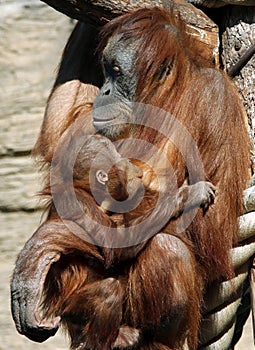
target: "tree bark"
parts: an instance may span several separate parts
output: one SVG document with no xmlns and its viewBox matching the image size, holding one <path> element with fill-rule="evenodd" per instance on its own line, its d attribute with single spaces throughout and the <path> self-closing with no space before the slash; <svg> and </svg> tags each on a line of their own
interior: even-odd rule
<svg viewBox="0 0 255 350">
<path fill-rule="evenodd" d="M 255 6 L 248 7 L 242 6 L 237 7 L 232 6 L 223 10 L 220 26 L 222 34 L 222 52 L 221 56 L 224 69 L 228 70 L 237 63 L 246 51 L 255 44 Z M 251 58 L 247 61 L 238 74 L 233 79 L 239 91 L 244 103 L 247 114 L 251 139 L 254 146 L 255 130 L 255 55 L 253 54 Z M 255 155 L 253 149 L 252 160 L 253 169 L 255 170 Z"/>
<path fill-rule="evenodd" d="M 191 3 L 197 6 L 213 7 L 216 8 L 221 7 L 227 5 L 250 5 L 250 6 L 254 4 L 254 0 L 187 0 L 187 2 Z"/>
</svg>

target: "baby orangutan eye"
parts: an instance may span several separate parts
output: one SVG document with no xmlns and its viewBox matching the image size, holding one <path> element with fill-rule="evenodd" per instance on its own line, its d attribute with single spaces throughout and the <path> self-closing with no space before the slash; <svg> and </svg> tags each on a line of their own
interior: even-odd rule
<svg viewBox="0 0 255 350">
<path fill-rule="evenodd" d="M 103 185 L 107 185 L 106 184 L 108 180 L 108 174 L 103 170 L 98 170 L 96 173 L 96 177 L 97 181 Z"/>
</svg>

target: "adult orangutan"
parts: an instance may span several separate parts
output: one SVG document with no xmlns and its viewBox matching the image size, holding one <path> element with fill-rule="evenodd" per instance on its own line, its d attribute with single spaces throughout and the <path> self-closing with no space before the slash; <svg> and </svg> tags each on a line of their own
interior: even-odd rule
<svg viewBox="0 0 255 350">
<path fill-rule="evenodd" d="M 137 253 L 134 245 L 132 258 L 104 266 L 104 251 L 91 242 L 92 232 L 81 231 L 78 237 L 71 234 L 82 229 L 72 217 L 64 223 L 55 215 L 41 227 L 23 249 L 18 259 L 12 282 L 13 314 L 19 331 L 36 341 L 42 341 L 55 333 L 61 316 L 70 334 L 73 349 L 157 349 L 162 350 L 181 349 L 187 340 L 190 349 L 196 349 L 202 292 L 205 285 L 213 281 L 231 277 L 233 273 L 228 251 L 236 243 L 237 227 L 237 218 L 242 212 L 242 193 L 248 179 L 249 157 L 249 145 L 243 110 L 236 92 L 228 78 L 221 72 L 212 68 L 209 63 L 202 60 L 195 45 L 185 33 L 185 24 L 172 13 L 155 8 L 139 10 L 116 19 L 105 27 L 100 47 L 105 81 L 94 103 L 93 124 L 98 131 L 112 140 L 124 138 L 147 141 L 166 155 L 167 160 L 145 154 L 143 160 L 152 159 L 152 167 L 155 172 L 170 163 L 179 188 L 186 181 L 190 186 L 205 179 L 213 183 L 218 190 L 215 204 L 204 214 L 198 211 L 189 226 L 189 213 L 182 215 L 184 229 L 181 233 L 178 220 L 165 223 L 163 232 L 153 236 Z M 55 131 L 49 118 L 36 147 L 40 150 L 47 149 L 43 154 L 46 163 L 53 157 L 50 140 L 54 139 Z M 36 311 L 42 290 L 45 294 L 44 305 L 47 317 L 53 316 L 52 323 L 38 317 Z M 148 133 L 148 127 L 131 127 L 136 123 L 148 126 L 150 130 L 157 129 L 168 136 L 163 138 L 153 131 Z M 121 156 L 126 146 L 121 140 L 116 147 Z M 31 279 L 31 261 L 39 268 L 32 273 L 37 279 Z M 74 118 L 70 113 L 64 124 L 68 126 Z M 203 170 L 198 162 L 197 150 L 202 158 Z M 39 283 L 41 292 L 36 295 L 34 291 Z M 107 248 L 114 250 L 114 242 L 111 241 Z M 136 108 L 135 101 L 144 103 Z M 149 104 L 161 109 L 150 108 Z M 157 117 L 160 125 L 154 122 Z M 150 185 L 156 186 L 153 180 Z"/>
</svg>

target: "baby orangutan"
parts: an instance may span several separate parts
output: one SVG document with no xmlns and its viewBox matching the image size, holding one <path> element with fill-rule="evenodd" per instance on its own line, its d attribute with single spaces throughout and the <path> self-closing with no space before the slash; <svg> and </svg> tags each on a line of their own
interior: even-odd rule
<svg viewBox="0 0 255 350">
<path fill-rule="evenodd" d="M 205 212 L 214 201 L 215 193 L 215 188 L 210 182 L 200 181 L 192 185 L 183 185 L 179 188 L 171 184 L 171 177 L 166 174 L 155 173 L 151 166 L 140 160 L 123 158 L 117 151 L 113 143 L 107 138 L 101 135 L 87 135 L 81 130 L 76 130 L 74 134 L 68 135 L 61 144 L 52 163 L 49 195 L 53 197 L 54 207 L 62 219 L 74 221 L 91 234 L 94 243 L 107 248 L 108 254 L 112 249 L 126 247 L 122 253 L 126 260 L 127 247 L 132 246 L 133 253 L 128 258 L 136 256 L 138 252 L 133 246 L 138 242 L 139 252 L 146 242 L 152 235 L 145 232 L 154 230 L 154 235 L 172 219 L 176 219 L 185 211 L 201 207 Z M 113 262 L 109 257 L 105 256 L 106 267 L 110 267 Z M 141 237 L 141 226 L 138 233 L 136 226 L 142 222 L 143 239 Z M 149 184 L 157 182 L 156 190 L 154 185 L 152 189 Z M 160 193 L 159 188 L 167 189 L 164 193 Z"/>
</svg>

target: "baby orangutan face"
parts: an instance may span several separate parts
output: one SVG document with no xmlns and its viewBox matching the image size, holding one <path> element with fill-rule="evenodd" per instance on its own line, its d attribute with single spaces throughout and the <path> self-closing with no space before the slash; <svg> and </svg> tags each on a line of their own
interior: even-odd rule
<svg viewBox="0 0 255 350">
<path fill-rule="evenodd" d="M 117 151 L 113 143 L 108 139 L 101 135 L 84 135 L 81 130 L 79 137 L 82 143 L 81 148 L 79 142 L 75 142 L 75 138 L 71 138 L 65 143 L 66 151 L 64 154 L 69 156 L 62 157 L 59 163 L 63 173 L 65 174 L 68 168 L 72 174 L 75 187 L 81 188 L 92 195 L 101 208 L 108 211 L 119 212 L 120 203 L 125 201 L 125 205 L 127 204 L 127 208 L 125 207 L 124 211 L 134 208 L 133 202 L 139 198 L 143 192 L 143 185 L 142 181 L 143 175 L 143 169 L 138 161 L 123 158 Z M 73 161 L 72 158 L 76 158 L 72 169 L 70 169 Z M 71 159 L 70 163 L 67 159 Z"/>
<path fill-rule="evenodd" d="M 142 181 L 143 173 L 141 169 L 135 165 L 127 158 L 123 158 L 115 164 L 113 166 L 108 173 L 102 169 L 97 170 L 95 175 L 97 183 L 101 186 L 95 186 L 100 188 L 104 198 L 102 197 L 101 208 L 108 211 L 118 211 L 118 202 L 126 201 L 127 209 L 128 210 L 132 207 L 136 206 L 143 193 L 143 185 Z"/>
</svg>

